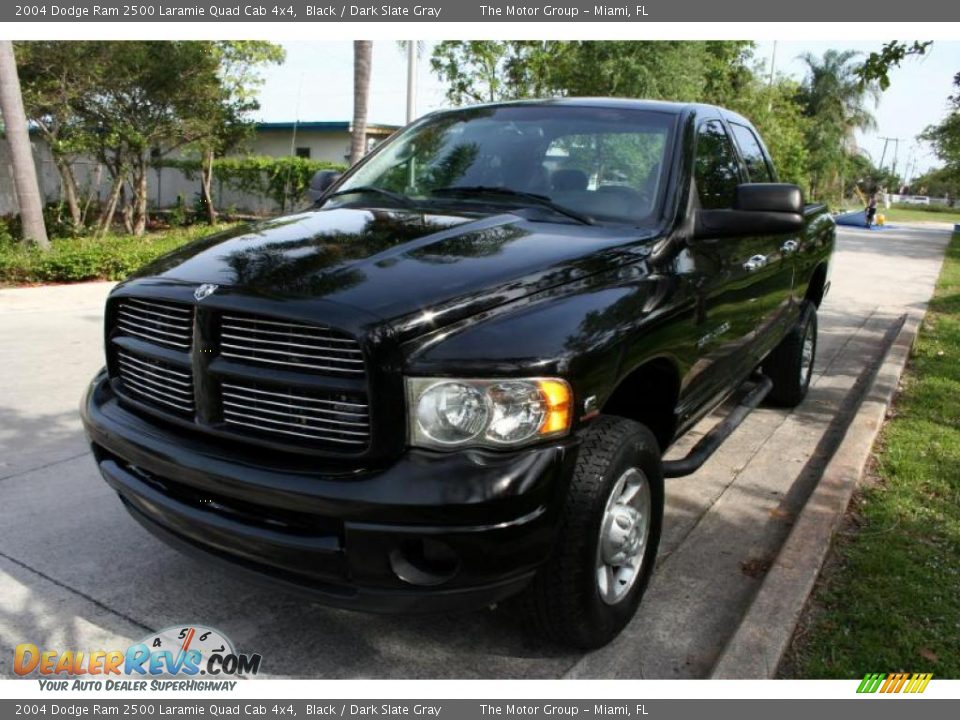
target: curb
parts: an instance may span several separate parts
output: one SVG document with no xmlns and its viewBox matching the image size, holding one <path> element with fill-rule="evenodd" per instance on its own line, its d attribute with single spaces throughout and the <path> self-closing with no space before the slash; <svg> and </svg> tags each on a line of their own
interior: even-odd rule
<svg viewBox="0 0 960 720">
<path fill-rule="evenodd" d="M 830 547 L 832 539 L 844 516 L 854 491 L 859 482 L 915 341 L 923 314 L 901 317 L 902 325 L 886 352 L 869 387 L 839 446 L 834 454 L 742 619 L 715 663 L 710 678 L 741 679 L 773 678 L 787 649 Z"/>
</svg>

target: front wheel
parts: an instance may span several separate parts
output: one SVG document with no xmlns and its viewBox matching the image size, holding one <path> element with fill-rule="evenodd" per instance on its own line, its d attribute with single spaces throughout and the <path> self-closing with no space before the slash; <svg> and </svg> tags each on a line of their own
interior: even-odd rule
<svg viewBox="0 0 960 720">
<path fill-rule="evenodd" d="M 763 371 L 773 382 L 773 387 L 767 398 L 769 403 L 781 407 L 795 407 L 805 398 L 811 382 L 817 347 L 817 321 L 816 306 L 810 302 L 806 302 L 797 323 L 763 363 Z"/>
<path fill-rule="evenodd" d="M 660 451 L 656 439 L 646 427 L 631 420 L 609 416 L 597 419 L 585 434 L 564 507 L 556 544 L 550 559 L 539 571 L 524 597 L 531 621 L 543 634 L 566 645 L 584 649 L 600 647 L 611 641 L 633 617 L 652 573 L 661 534 L 664 498 Z"/>
</svg>

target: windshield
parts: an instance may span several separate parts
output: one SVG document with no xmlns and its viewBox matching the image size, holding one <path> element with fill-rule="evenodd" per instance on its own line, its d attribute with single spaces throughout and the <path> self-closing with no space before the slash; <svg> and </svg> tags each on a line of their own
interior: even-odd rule
<svg viewBox="0 0 960 720">
<path fill-rule="evenodd" d="M 554 213 L 560 222 L 582 217 L 597 221 L 645 224 L 657 218 L 663 192 L 667 152 L 671 145 L 676 116 L 666 113 L 615 108 L 575 107 L 546 104 L 472 108 L 428 117 L 400 133 L 337 188 L 325 206 L 342 206 L 365 202 L 400 202 L 409 205 L 468 203 L 487 206 L 537 207 Z"/>
</svg>

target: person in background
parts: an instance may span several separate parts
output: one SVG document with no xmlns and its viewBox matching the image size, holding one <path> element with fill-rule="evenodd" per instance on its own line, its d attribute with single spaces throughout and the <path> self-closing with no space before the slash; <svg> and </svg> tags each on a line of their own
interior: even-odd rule
<svg viewBox="0 0 960 720">
<path fill-rule="evenodd" d="M 877 192 L 872 192 L 869 197 L 865 212 L 866 226 L 869 230 L 874 222 L 877 211 Z"/>
</svg>

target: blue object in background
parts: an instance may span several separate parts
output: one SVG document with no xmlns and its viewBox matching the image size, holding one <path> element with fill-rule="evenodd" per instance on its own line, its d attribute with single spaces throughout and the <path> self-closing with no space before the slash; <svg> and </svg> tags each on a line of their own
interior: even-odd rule
<svg viewBox="0 0 960 720">
<path fill-rule="evenodd" d="M 847 226 L 855 226 L 865 228 L 866 226 L 866 217 L 865 210 L 861 210 L 859 211 L 848 212 L 836 216 L 835 219 L 836 224 Z"/>
<path fill-rule="evenodd" d="M 889 224 L 879 225 L 875 222 L 869 229 L 866 225 L 866 217 L 865 210 L 861 210 L 838 214 L 834 219 L 837 225 L 845 226 L 858 227 L 862 229 L 868 229 L 872 231 L 881 231 L 888 228 L 894 227 Z"/>
</svg>

